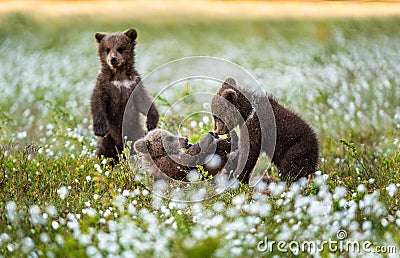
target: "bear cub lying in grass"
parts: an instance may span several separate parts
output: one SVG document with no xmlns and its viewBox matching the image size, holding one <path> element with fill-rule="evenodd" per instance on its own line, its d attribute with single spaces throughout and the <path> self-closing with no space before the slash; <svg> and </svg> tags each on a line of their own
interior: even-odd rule
<svg viewBox="0 0 400 258">
<path fill-rule="evenodd" d="M 141 161 L 143 168 L 151 174 L 155 180 L 161 179 L 168 180 L 173 179 L 175 180 L 188 181 L 187 175 L 191 171 L 197 169 L 197 166 L 202 166 L 210 175 L 214 176 L 222 170 L 228 161 L 230 153 L 238 147 L 231 146 L 231 138 L 221 139 L 215 133 L 209 133 L 202 138 L 199 142 L 193 145 L 189 144 L 187 138 L 179 137 L 174 135 L 168 131 L 160 129 L 155 129 L 147 134 L 144 138 L 140 139 L 134 143 L 134 149 L 141 157 Z M 181 150 L 182 148 L 187 148 L 186 153 Z"/>
<path fill-rule="evenodd" d="M 127 112 L 129 119 L 130 134 L 128 140 L 133 142 L 138 139 L 144 136 L 145 133 L 140 122 L 139 115 L 141 113 L 147 117 L 147 129 L 151 130 L 157 127 L 159 116 L 158 112 L 147 92 L 141 83 L 141 79 L 135 68 L 135 49 L 137 34 L 136 29 L 130 29 L 122 33 L 96 33 L 95 38 L 98 44 L 98 53 L 101 66 L 101 70 L 97 78 L 97 81 L 91 97 L 91 110 L 93 122 L 93 130 L 95 135 L 101 137 L 98 142 L 97 157 L 113 158 L 114 162 L 118 160 L 118 154 L 122 153 L 123 147 L 122 124 L 123 122 L 125 109 L 132 92 L 135 90 L 133 104 Z"/>
<path fill-rule="evenodd" d="M 266 152 L 279 170 L 281 179 L 290 183 L 302 177 L 306 177 L 315 172 L 318 163 L 319 149 L 319 144 L 316 136 L 312 128 L 300 116 L 281 104 L 274 97 L 264 94 L 258 94 L 239 88 L 234 79 L 228 77 L 212 100 L 211 109 L 214 119 L 214 128 L 216 133 L 220 135 L 229 134 L 238 126 L 240 131 L 239 138 L 239 145 L 238 162 L 236 170 L 233 175 L 241 181 L 245 183 L 249 182 L 250 174 L 255 166 L 261 151 Z"/>
</svg>

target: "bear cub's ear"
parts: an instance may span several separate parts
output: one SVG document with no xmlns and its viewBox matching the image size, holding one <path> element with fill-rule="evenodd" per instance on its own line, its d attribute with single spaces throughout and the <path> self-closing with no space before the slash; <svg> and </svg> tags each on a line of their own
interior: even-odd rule
<svg viewBox="0 0 400 258">
<path fill-rule="evenodd" d="M 138 35 L 136 30 L 133 28 L 132 28 L 128 29 L 128 30 L 124 32 L 125 36 L 127 36 L 133 43 L 136 40 L 137 36 Z"/>
<path fill-rule="evenodd" d="M 148 149 L 147 147 L 146 140 L 144 139 L 139 139 L 141 140 L 137 140 L 134 144 L 134 150 L 138 153 L 144 153 L 144 154 L 148 153 Z"/>
<path fill-rule="evenodd" d="M 98 32 L 99 33 L 95 33 L 95 38 L 98 44 L 99 43 L 103 40 L 102 39 L 106 36 L 106 33 L 102 33 Z"/>
<path fill-rule="evenodd" d="M 227 89 L 225 90 L 221 93 L 221 96 L 226 99 L 230 102 L 234 104 L 236 103 L 237 99 L 237 92 L 236 94 L 235 90 L 231 89 Z"/>
<path fill-rule="evenodd" d="M 225 81 L 225 83 L 224 81 L 225 86 L 235 87 L 236 85 L 236 81 L 232 78 L 228 77 Z"/>
</svg>

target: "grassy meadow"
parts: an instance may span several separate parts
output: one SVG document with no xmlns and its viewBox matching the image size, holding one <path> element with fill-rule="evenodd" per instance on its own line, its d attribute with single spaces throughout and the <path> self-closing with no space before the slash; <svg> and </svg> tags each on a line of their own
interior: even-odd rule
<svg viewBox="0 0 400 258">
<path fill-rule="evenodd" d="M 56 16 L 34 15 L 27 12 L 1 13 L 0 23 L 0 257 L 239 257 L 284 256 L 349 257 L 368 256 L 397 257 L 400 249 L 400 17 L 317 18 L 313 19 L 285 18 L 274 19 L 254 18 L 171 17 L 164 19 L 149 16 L 138 19 L 126 16 L 98 17 L 94 15 L 74 14 Z M 280 182 L 249 187 L 241 184 L 204 202 L 176 202 L 161 198 L 135 177 L 141 173 L 137 163 L 125 161 L 113 168 L 94 156 L 97 140 L 92 131 L 89 101 L 99 68 L 96 45 L 93 34 L 99 31 L 113 32 L 124 30 L 134 26 L 139 32 L 136 54 L 137 68 L 142 77 L 165 63 L 187 56 L 213 56 L 226 59 L 246 69 L 259 81 L 265 91 L 272 94 L 307 120 L 317 132 L 321 148 L 319 170 L 316 175 L 290 186 Z M 212 128 L 212 120 L 200 116 L 192 116 L 183 126 L 193 143 Z M 349 241 L 360 242 L 360 252 L 337 248 L 329 249 L 327 245 L 319 250 L 303 250 L 301 243 L 314 240 L 318 245 L 331 239 L 345 244 Z M 178 129 L 185 114 L 178 112 L 162 119 L 160 124 L 173 131 Z M 160 111 L 181 96 L 190 95 L 190 86 L 175 90 L 177 95 L 156 104 Z M 275 168 L 265 165 L 265 156 L 257 165 L 257 170 L 276 176 Z M 200 186 L 190 194 L 194 200 L 203 196 L 206 189 Z M 294 242 L 281 251 L 271 241 Z M 203 104 L 192 98 L 186 104 L 194 110 Z M 154 97 L 158 88 L 146 85 Z M 361 248 L 365 242 L 370 243 L 366 249 Z M 172 194 L 181 195 L 179 188 Z"/>
</svg>

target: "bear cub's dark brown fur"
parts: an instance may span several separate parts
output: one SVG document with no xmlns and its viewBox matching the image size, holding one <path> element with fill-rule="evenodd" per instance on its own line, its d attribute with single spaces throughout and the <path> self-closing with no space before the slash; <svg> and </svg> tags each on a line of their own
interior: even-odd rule
<svg viewBox="0 0 400 258">
<path fill-rule="evenodd" d="M 281 179 L 290 182 L 309 175 L 315 172 L 318 163 L 319 149 L 319 144 L 313 129 L 298 115 L 278 102 L 274 97 L 264 94 L 262 95 L 247 91 L 238 87 L 234 79 L 228 77 L 212 100 L 211 107 L 214 118 L 214 124 L 215 132 L 220 135 L 229 133 L 238 125 L 240 130 L 239 139 L 239 145 L 238 164 L 234 176 L 238 177 L 241 182 L 248 183 L 251 172 L 256 164 L 259 156 L 262 151 L 267 153 L 280 172 Z"/>
<path fill-rule="evenodd" d="M 205 136 L 197 143 L 189 147 L 186 153 L 196 158 L 195 162 L 196 166 L 203 166 L 204 170 L 207 171 L 210 175 L 214 176 L 221 172 L 227 172 L 231 170 L 235 165 L 236 160 L 232 159 L 232 157 L 229 161 L 230 154 L 234 152 L 238 149 L 237 142 L 237 136 L 234 132 L 227 138 L 223 139 L 219 138 L 218 134 L 212 133 L 210 132 Z"/>
<path fill-rule="evenodd" d="M 143 168 L 151 174 L 155 179 L 188 181 L 187 175 L 192 170 L 196 170 L 197 166 L 201 166 L 213 176 L 220 172 L 227 162 L 232 149 L 233 151 L 238 147 L 232 146 L 230 138 L 222 139 L 213 133 L 209 133 L 202 138 L 194 145 L 188 144 L 187 138 L 176 136 L 168 131 L 160 129 L 156 129 L 148 133 L 144 138 L 137 140 L 134 144 L 134 149 L 141 157 L 141 161 Z M 210 162 L 210 158 L 215 154 L 218 158 L 217 162 Z M 181 148 L 187 148 L 186 152 L 182 151 Z"/>
<path fill-rule="evenodd" d="M 143 127 L 140 123 L 140 112 L 147 117 L 147 129 L 150 130 L 156 128 L 159 118 L 158 112 L 147 92 L 141 83 L 141 79 L 135 68 L 135 49 L 137 34 L 136 29 L 130 29 L 122 33 L 96 33 L 95 38 L 98 44 L 98 54 L 101 65 L 101 70 L 97 78 L 96 84 L 91 97 L 91 110 L 93 122 L 93 130 L 95 135 L 101 137 L 98 142 L 97 157 L 113 158 L 116 162 L 118 159 L 118 154 L 122 152 L 123 146 L 122 126 L 126 105 L 131 94 L 135 89 L 134 99 L 128 114 L 130 131 L 128 140 L 133 142 L 145 135 Z"/>
</svg>

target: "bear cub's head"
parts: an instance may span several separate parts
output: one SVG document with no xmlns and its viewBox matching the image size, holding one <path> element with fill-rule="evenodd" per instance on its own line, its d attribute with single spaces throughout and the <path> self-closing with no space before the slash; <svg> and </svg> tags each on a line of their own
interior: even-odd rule
<svg viewBox="0 0 400 258">
<path fill-rule="evenodd" d="M 211 103 L 211 111 L 213 115 L 214 123 L 214 130 L 216 134 L 222 135 L 227 134 L 240 124 L 243 119 L 241 113 L 241 109 L 242 95 L 237 88 L 235 80 L 231 78 L 227 78 L 217 93 L 213 97 Z"/>
<path fill-rule="evenodd" d="M 168 131 L 160 129 L 154 129 L 147 134 L 144 138 L 137 140 L 134 144 L 134 148 L 137 153 L 145 154 L 149 154 L 153 159 L 166 156 L 180 154 L 182 148 L 188 148 L 192 145 L 188 143 L 188 139 L 183 137 L 176 136 Z"/>
<path fill-rule="evenodd" d="M 111 33 L 111 34 L 99 32 L 95 34 L 95 38 L 98 44 L 98 54 L 103 67 L 107 67 L 114 71 L 120 68 L 125 67 L 132 67 L 134 63 L 134 49 L 136 44 L 137 32 L 136 30 L 131 28 L 126 31 L 122 33 Z"/>
</svg>

